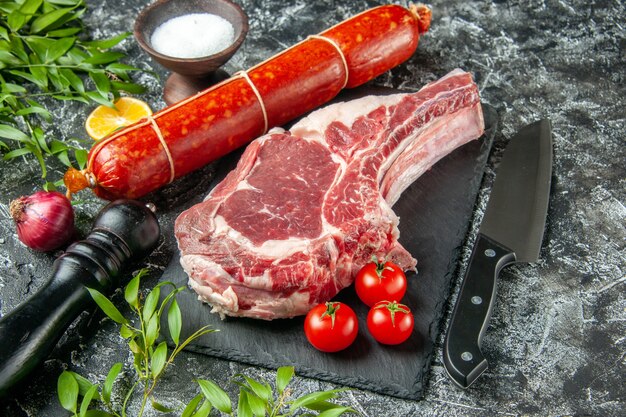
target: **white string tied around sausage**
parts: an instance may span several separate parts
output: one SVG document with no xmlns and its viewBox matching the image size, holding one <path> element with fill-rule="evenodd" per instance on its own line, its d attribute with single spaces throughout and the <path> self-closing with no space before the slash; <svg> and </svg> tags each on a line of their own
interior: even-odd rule
<svg viewBox="0 0 626 417">
<path fill-rule="evenodd" d="M 341 89 L 345 88 L 348 82 L 349 78 L 349 69 L 347 61 L 345 55 L 340 47 L 337 42 L 332 39 L 322 35 L 309 35 L 307 39 L 316 39 L 328 42 L 336 49 L 340 56 L 344 67 L 345 77 L 344 82 Z"/>
<path fill-rule="evenodd" d="M 232 78 L 238 78 L 240 77 L 245 79 L 255 95 L 261 108 L 263 116 L 264 121 L 264 125 L 263 134 L 267 133 L 269 126 L 268 117 L 266 107 L 263 99 L 260 93 L 255 85 L 252 81 L 247 71 L 243 70 L 234 74 Z"/>
</svg>

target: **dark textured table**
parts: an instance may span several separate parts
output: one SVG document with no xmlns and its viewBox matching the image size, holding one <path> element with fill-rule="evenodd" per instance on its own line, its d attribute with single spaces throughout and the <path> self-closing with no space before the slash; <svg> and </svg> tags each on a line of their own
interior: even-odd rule
<svg viewBox="0 0 626 417">
<path fill-rule="evenodd" d="M 474 223 L 463 250 L 463 260 L 467 260 L 503 147 L 514 132 L 527 123 L 547 116 L 553 121 L 555 157 L 552 194 L 543 249 L 538 264 L 509 266 L 500 276 L 495 312 L 482 346 L 491 367 L 468 391 L 456 388 L 445 375 L 438 345 L 423 401 L 407 401 L 356 390 L 345 393 L 341 400 L 367 416 L 407 416 L 568 415 L 619 416 L 626 412 L 625 365 L 626 339 L 626 303 L 624 297 L 626 274 L 626 168 L 625 136 L 626 54 L 626 5 L 620 1 L 545 0 L 517 1 L 432 1 L 433 19 L 431 31 L 421 38 L 419 49 L 409 61 L 375 80 L 375 84 L 413 90 L 457 67 L 473 72 L 484 101 L 498 110 L 501 121 L 475 211 Z M 74 370 L 94 380 L 102 380 L 114 361 L 133 362 L 109 320 L 85 313 L 72 325 L 50 357 L 12 398 L 0 399 L 0 416 L 66 416 L 56 398 L 56 379 L 63 369 Z M 250 17 L 250 32 L 242 48 L 224 68 L 231 73 L 254 65 L 305 37 L 379 3 L 372 1 L 239 1 Z M 0 312 L 5 315 L 44 283 L 55 255 L 34 253 L 18 243 L 8 212 L 8 201 L 39 188 L 37 163 L 30 161 L 0 162 Z M 164 380 L 157 396 L 166 405 L 177 407 L 193 398 L 198 389 L 193 378 L 212 378 L 235 394 L 235 386 L 228 382 L 230 376 L 242 371 L 256 377 L 271 379 L 274 372 L 184 352 Z M 101 2 L 89 1 L 85 22 L 95 39 L 131 29 L 134 18 L 147 0 L 110 0 Z M 160 80 L 146 74 L 138 80 L 150 88 L 144 98 L 156 109 L 163 107 L 161 88 L 166 72 L 144 55 L 131 37 L 120 45 L 134 65 L 158 72 Z M 59 124 L 50 128 L 61 137 L 86 137 L 82 123 L 91 109 L 81 104 L 64 103 L 53 108 Z M 171 256 L 172 233 L 164 233 L 161 245 L 146 262 L 153 270 L 145 285 L 154 284 Z M 189 196 L 179 189 L 162 191 L 159 217 L 169 224 Z M 78 226 L 85 232 L 103 203 L 85 192 L 77 209 Z M 330 384 L 298 377 L 293 387 L 296 394 L 334 387 Z M 464 267 L 460 265 L 450 301 L 454 299 Z M 64 169 L 60 167 L 51 175 L 60 177 Z M 202 173 L 210 179 L 211 167 Z"/>
</svg>

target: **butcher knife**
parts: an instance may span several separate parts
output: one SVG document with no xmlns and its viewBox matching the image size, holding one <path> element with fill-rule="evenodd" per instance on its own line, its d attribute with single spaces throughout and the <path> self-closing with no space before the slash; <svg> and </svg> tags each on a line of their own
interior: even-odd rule
<svg viewBox="0 0 626 417">
<path fill-rule="evenodd" d="M 551 124 L 549 120 L 541 120 L 523 128 L 508 143 L 497 171 L 495 180 L 460 291 L 445 338 L 443 354 L 444 366 L 451 379 L 462 388 L 468 388 L 489 366 L 481 351 L 481 341 L 487 329 L 494 303 L 497 277 L 503 267 L 514 262 L 534 262 L 538 260 L 545 226 L 550 189 L 552 166 L 552 143 Z"/>
</svg>

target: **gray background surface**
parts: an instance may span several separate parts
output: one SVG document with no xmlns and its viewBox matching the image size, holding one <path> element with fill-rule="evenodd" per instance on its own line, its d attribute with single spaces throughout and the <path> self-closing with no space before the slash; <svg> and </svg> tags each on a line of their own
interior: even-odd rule
<svg viewBox="0 0 626 417">
<path fill-rule="evenodd" d="M 622 1 L 537 0 L 525 1 L 467 1 L 451 0 L 429 2 L 433 10 L 432 30 L 421 38 L 419 49 L 409 61 L 375 80 L 374 84 L 413 90 L 457 67 L 473 72 L 484 101 L 499 110 L 502 131 L 497 135 L 474 214 L 474 223 L 463 250 L 463 260 L 467 260 L 502 150 L 508 138 L 524 124 L 547 116 L 553 121 L 555 159 L 552 195 L 541 262 L 529 265 L 507 267 L 500 276 L 495 312 L 482 346 L 491 366 L 470 390 L 460 391 L 446 378 L 438 346 L 423 400 L 417 403 L 357 390 L 346 392 L 341 399 L 366 416 L 623 415 L 625 407 L 626 303 L 624 299 L 626 192 L 625 146 L 626 7 Z M 65 416 L 56 398 L 56 379 L 63 369 L 72 369 L 94 380 L 102 380 L 112 363 L 123 360 L 129 367 L 132 361 L 113 324 L 99 315 L 84 314 L 68 331 L 48 361 L 34 373 L 15 397 L 0 401 L 0 416 Z M 224 68 L 231 73 L 252 66 L 304 38 L 379 3 L 372 1 L 238 1 L 250 17 L 250 32 L 241 49 Z M 6 314 L 46 281 L 54 255 L 31 252 L 19 243 L 8 215 L 9 200 L 40 188 L 37 163 L 30 161 L 0 161 L 0 314 Z M 177 408 L 199 392 L 193 378 L 212 378 L 233 394 L 237 391 L 228 378 L 241 371 L 255 377 L 273 378 L 273 372 L 185 352 L 167 375 L 157 395 L 162 403 Z M 89 9 L 84 19 L 94 39 L 132 29 L 134 18 L 147 1 L 133 0 L 87 1 Z M 144 97 L 154 109 L 162 108 L 161 87 L 167 73 L 143 53 L 131 37 L 119 46 L 130 55 L 129 63 L 158 72 L 160 80 L 144 74 L 138 79 L 150 88 Z M 92 108 L 79 104 L 53 104 L 58 124 L 50 127 L 58 136 L 86 138 L 82 123 Z M 171 220 L 190 197 L 204 186 L 200 183 L 186 189 L 184 184 L 157 195 L 161 220 Z M 145 262 L 154 269 L 147 286 L 155 283 L 172 254 L 166 250 L 173 237 L 164 233 L 162 246 Z M 80 228 L 85 232 L 103 203 L 84 192 L 77 213 Z M 298 377 L 293 387 L 296 396 L 335 385 Z M 450 301 L 454 301 L 465 263 L 461 263 Z M 209 181 L 211 167 L 202 172 Z"/>
</svg>

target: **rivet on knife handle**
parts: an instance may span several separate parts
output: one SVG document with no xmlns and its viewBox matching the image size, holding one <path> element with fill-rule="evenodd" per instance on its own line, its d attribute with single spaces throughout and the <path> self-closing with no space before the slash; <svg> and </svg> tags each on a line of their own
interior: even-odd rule
<svg viewBox="0 0 626 417">
<path fill-rule="evenodd" d="M 93 304 L 86 287 L 95 288 L 107 294 L 117 287 L 120 270 L 129 262 L 145 256 L 152 251 L 158 242 L 160 231 L 156 215 L 142 203 L 132 200 L 118 200 L 107 205 L 99 215 L 90 234 L 83 240 L 73 244 L 54 263 L 51 278 L 41 289 L 14 310 L 0 319 L 0 396 L 5 395 L 10 388 L 21 380 L 36 366 L 47 357 L 67 328 L 82 311 Z"/>
<path fill-rule="evenodd" d="M 495 299 L 497 275 L 504 266 L 515 261 L 515 256 L 512 251 L 485 236 L 479 233 L 471 258 L 447 332 L 444 344 L 443 356 L 445 368 L 454 382 L 463 388 L 469 387 L 487 367 L 487 361 L 481 351 L 481 342 L 487 328 Z"/>
</svg>

